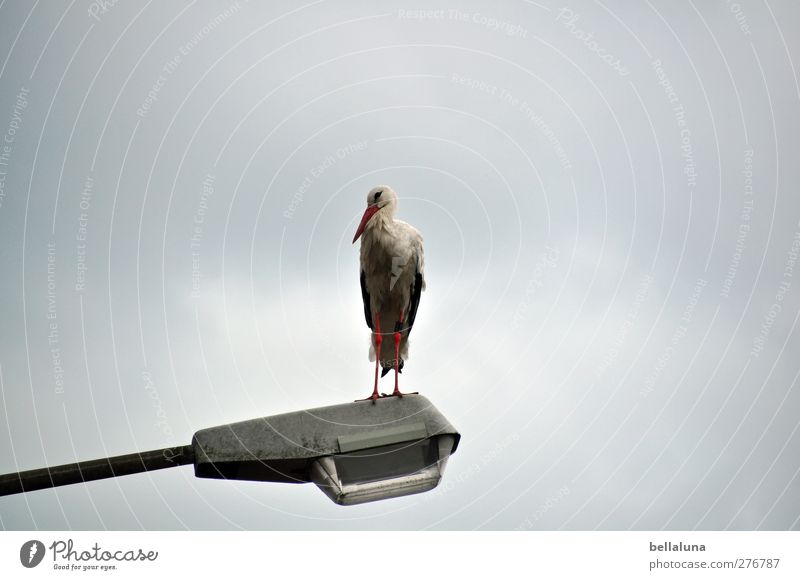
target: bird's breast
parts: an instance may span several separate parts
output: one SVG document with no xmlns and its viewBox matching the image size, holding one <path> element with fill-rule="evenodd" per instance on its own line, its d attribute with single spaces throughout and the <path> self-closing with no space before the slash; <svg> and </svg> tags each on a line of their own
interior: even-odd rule
<svg viewBox="0 0 800 580">
<path fill-rule="evenodd" d="M 388 231 L 383 229 L 377 229 L 363 239 L 361 249 L 361 265 L 367 279 L 367 284 L 370 294 L 382 300 L 387 298 L 392 294 L 401 294 L 407 289 L 403 288 L 408 285 L 410 253 L 402 243 Z"/>
</svg>

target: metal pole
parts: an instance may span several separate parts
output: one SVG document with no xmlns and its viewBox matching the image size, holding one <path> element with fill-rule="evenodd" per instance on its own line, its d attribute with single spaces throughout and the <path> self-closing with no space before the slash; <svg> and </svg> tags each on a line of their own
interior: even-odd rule
<svg viewBox="0 0 800 580">
<path fill-rule="evenodd" d="M 192 445 L 176 447 L 118 456 L 14 473 L 0 475 L 0 496 L 8 495 L 66 485 L 180 466 L 194 463 L 195 455 Z"/>
</svg>

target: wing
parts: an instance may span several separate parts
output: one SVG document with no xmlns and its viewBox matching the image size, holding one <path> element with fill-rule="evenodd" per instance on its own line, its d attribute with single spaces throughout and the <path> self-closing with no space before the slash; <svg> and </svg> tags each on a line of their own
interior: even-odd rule
<svg viewBox="0 0 800 580">
<path fill-rule="evenodd" d="M 366 276 L 364 271 L 362 269 L 360 276 L 360 282 L 365 318 L 367 325 L 370 329 L 373 329 L 373 325 L 371 313 L 371 301 L 370 296 L 367 289 L 366 282 Z"/>
<path fill-rule="evenodd" d="M 406 319 L 409 333 L 414 324 L 422 292 L 425 288 L 423 242 L 421 234 L 417 231 L 412 229 L 413 234 L 412 239 L 412 245 L 416 259 L 416 266 L 414 280 L 410 289 L 408 310 Z"/>
<path fill-rule="evenodd" d="M 413 326 L 417 312 L 421 296 L 421 293 L 424 285 L 424 281 L 422 273 L 418 271 L 415 275 L 415 280 L 411 287 L 409 305 L 407 317 L 407 323 L 409 334 Z"/>
</svg>

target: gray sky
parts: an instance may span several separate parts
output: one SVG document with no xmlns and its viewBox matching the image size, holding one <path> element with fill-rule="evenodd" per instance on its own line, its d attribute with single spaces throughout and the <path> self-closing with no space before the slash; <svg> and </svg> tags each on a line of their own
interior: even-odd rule
<svg viewBox="0 0 800 580">
<path fill-rule="evenodd" d="M 288 10 L 273 3 L 81 2 L 6 2 L 0 9 L 0 450 L 0 473 L 186 443 L 199 428 L 367 396 L 372 372 L 358 286 L 357 248 L 349 244 L 370 187 L 390 183 L 400 195 L 399 215 L 425 234 L 427 281 L 403 378 L 407 389 L 426 394 L 464 435 L 440 488 L 431 493 L 349 508 L 336 507 L 314 487 L 197 480 L 187 467 L 0 499 L 0 527 L 9 529 L 800 529 L 800 400 L 797 320 L 800 315 L 800 201 L 797 194 L 800 123 L 797 71 L 799 6 L 790 0 L 642 2 L 449 2 L 420 13 L 418 4 L 318 1 Z"/>
</svg>

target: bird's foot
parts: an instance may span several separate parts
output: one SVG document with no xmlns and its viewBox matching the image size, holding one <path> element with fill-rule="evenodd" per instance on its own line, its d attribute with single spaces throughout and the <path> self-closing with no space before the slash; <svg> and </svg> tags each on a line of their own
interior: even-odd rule
<svg viewBox="0 0 800 580">
<path fill-rule="evenodd" d="M 359 399 L 354 402 L 371 401 L 372 401 L 373 405 L 380 397 L 383 397 L 387 395 L 380 394 L 376 391 L 374 391 L 370 396 L 364 399 Z"/>
<path fill-rule="evenodd" d="M 391 395 L 388 395 L 382 394 L 383 397 L 396 397 L 401 398 L 405 395 L 417 395 L 420 393 L 416 392 L 404 393 L 399 390 L 400 389 L 395 389 Z"/>
</svg>

